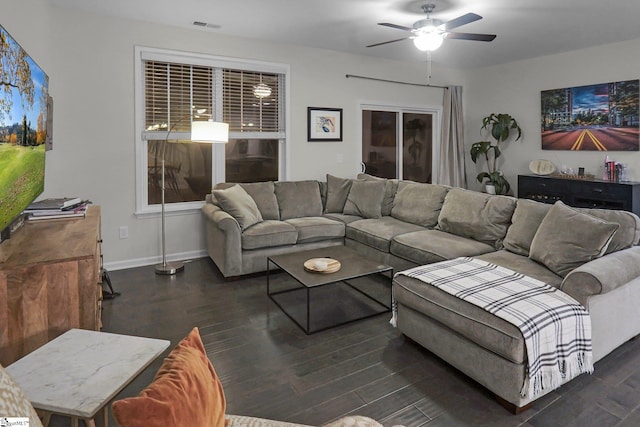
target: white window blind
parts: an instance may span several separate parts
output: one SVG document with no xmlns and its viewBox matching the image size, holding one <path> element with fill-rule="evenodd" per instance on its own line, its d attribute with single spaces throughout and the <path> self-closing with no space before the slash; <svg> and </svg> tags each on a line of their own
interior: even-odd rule
<svg viewBox="0 0 640 427">
<path fill-rule="evenodd" d="M 151 61 L 144 61 L 145 91 L 145 129 L 146 139 L 155 139 L 153 132 L 166 132 L 171 129 L 175 132 L 189 132 L 191 118 L 197 118 L 197 110 L 206 110 L 205 117 L 213 115 L 216 105 L 215 92 L 217 76 L 222 75 L 222 121 L 229 123 L 231 132 L 282 132 L 284 128 L 281 112 L 280 90 L 282 77 L 278 74 L 240 70 L 216 69 L 212 67 Z"/>
<path fill-rule="evenodd" d="M 280 119 L 280 78 L 278 74 L 240 70 L 224 69 L 223 74 L 223 121 L 229 123 L 231 132 L 278 132 L 283 131 L 283 125 Z"/>
<path fill-rule="evenodd" d="M 215 73 L 212 67 L 199 66 L 151 61 L 144 61 L 145 83 L 145 133 L 152 133 L 147 135 L 147 139 L 154 139 L 153 132 L 166 132 L 170 130 L 177 132 L 190 132 L 190 123 L 198 114 L 198 110 L 205 110 L 205 114 L 212 115 L 214 102 Z"/>
</svg>

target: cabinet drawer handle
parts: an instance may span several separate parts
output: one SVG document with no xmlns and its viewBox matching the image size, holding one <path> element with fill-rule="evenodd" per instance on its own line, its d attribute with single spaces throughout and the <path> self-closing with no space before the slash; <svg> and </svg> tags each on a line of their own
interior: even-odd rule
<svg viewBox="0 0 640 427">
<path fill-rule="evenodd" d="M 601 188 L 592 188 L 592 191 L 598 193 L 602 193 L 603 191 L 603 189 Z"/>
</svg>

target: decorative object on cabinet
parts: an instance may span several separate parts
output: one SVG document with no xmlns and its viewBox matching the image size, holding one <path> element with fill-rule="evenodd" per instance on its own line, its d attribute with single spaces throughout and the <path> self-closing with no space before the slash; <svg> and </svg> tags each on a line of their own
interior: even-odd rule
<svg viewBox="0 0 640 427">
<path fill-rule="evenodd" d="M 530 162 L 529 167 L 530 171 L 537 175 L 548 175 L 553 173 L 557 170 L 555 165 L 551 161 L 539 159 L 540 160 L 534 160 Z"/>
</svg>

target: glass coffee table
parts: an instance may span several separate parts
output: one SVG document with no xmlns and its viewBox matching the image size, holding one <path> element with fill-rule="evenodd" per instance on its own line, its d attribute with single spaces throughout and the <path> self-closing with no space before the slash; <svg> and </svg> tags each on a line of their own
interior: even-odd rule
<svg viewBox="0 0 640 427">
<path fill-rule="evenodd" d="M 393 277 L 393 267 L 365 258 L 344 245 L 325 248 L 271 256 L 267 260 L 267 294 L 272 301 L 307 334 L 313 333 L 391 311 L 391 285 Z M 313 272 L 304 268 L 305 261 L 315 258 L 329 258 L 340 261 L 340 270 L 331 273 Z M 285 274 L 273 275 L 274 267 L 282 270 Z"/>
</svg>

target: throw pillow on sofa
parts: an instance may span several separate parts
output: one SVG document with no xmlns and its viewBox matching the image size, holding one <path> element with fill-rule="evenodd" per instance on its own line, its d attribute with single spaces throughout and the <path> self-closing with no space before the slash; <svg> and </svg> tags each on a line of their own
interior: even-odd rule
<svg viewBox="0 0 640 427">
<path fill-rule="evenodd" d="M 237 184 L 225 189 L 219 189 L 213 190 L 213 194 L 223 209 L 237 220 L 242 230 L 244 230 L 252 225 L 264 221 L 255 201 L 240 185 Z"/>
<path fill-rule="evenodd" d="M 439 215 L 446 195 L 450 188 L 441 185 L 421 183 L 401 182 L 398 187 L 398 191 L 394 199 L 391 216 L 400 220 L 425 227 L 433 227 L 437 224 Z"/>
<path fill-rule="evenodd" d="M 391 211 L 393 206 L 394 200 L 395 195 L 398 189 L 399 183 L 400 181 L 397 179 L 392 179 L 382 178 L 371 175 L 365 173 L 361 173 L 357 175 L 357 180 L 372 181 L 381 181 L 385 183 L 384 195 L 381 208 L 381 216 L 387 216 L 391 215 Z"/>
<path fill-rule="evenodd" d="M 327 173 L 326 177 L 327 181 L 326 201 L 324 213 L 343 213 L 344 207 L 352 184 L 352 180 L 335 177 Z"/>
<path fill-rule="evenodd" d="M 381 207 L 385 191 L 385 181 L 359 181 L 357 180 L 352 183 L 343 212 L 346 215 L 356 215 L 365 218 L 382 218 Z"/>
<path fill-rule="evenodd" d="M 224 427 L 226 403 L 222 385 L 212 365 L 207 356 L 197 326 L 175 347 L 164 361 L 152 383 L 137 396 L 116 401 L 112 405 L 113 414 L 120 427 L 156 427 L 165 426 L 182 427 L 193 426 Z"/>
<path fill-rule="evenodd" d="M 454 188 L 448 192 L 438 218 L 437 229 L 453 234 L 485 243 L 493 246 L 497 249 L 501 249 L 503 240 L 509 227 L 516 204 L 516 199 L 507 196 L 491 195 L 458 188 Z"/>
<path fill-rule="evenodd" d="M 243 183 L 239 184 L 254 200 L 262 216 L 263 220 L 279 220 L 279 209 L 277 200 L 275 194 L 274 183 L 270 180 L 265 182 Z"/>
<path fill-rule="evenodd" d="M 529 257 L 531 242 L 542 221 L 552 206 L 544 203 L 526 199 L 518 199 L 511 221 L 512 223 L 509 227 L 503 242 L 504 248 L 509 251 L 516 254 Z"/>
<path fill-rule="evenodd" d="M 558 275 L 564 277 L 571 271 L 579 266 L 603 255 L 619 225 L 615 223 L 611 223 L 569 207 L 558 200 L 552 207 L 542 221 L 531 243 L 529 258 L 543 264 Z"/>
<path fill-rule="evenodd" d="M 323 208 L 319 184 L 317 181 L 307 180 L 309 181 L 282 181 L 274 183 L 275 189 L 275 194 L 278 202 L 280 214 L 280 219 L 283 221 L 288 219 L 317 216 L 322 216 L 322 212 Z"/>
</svg>

